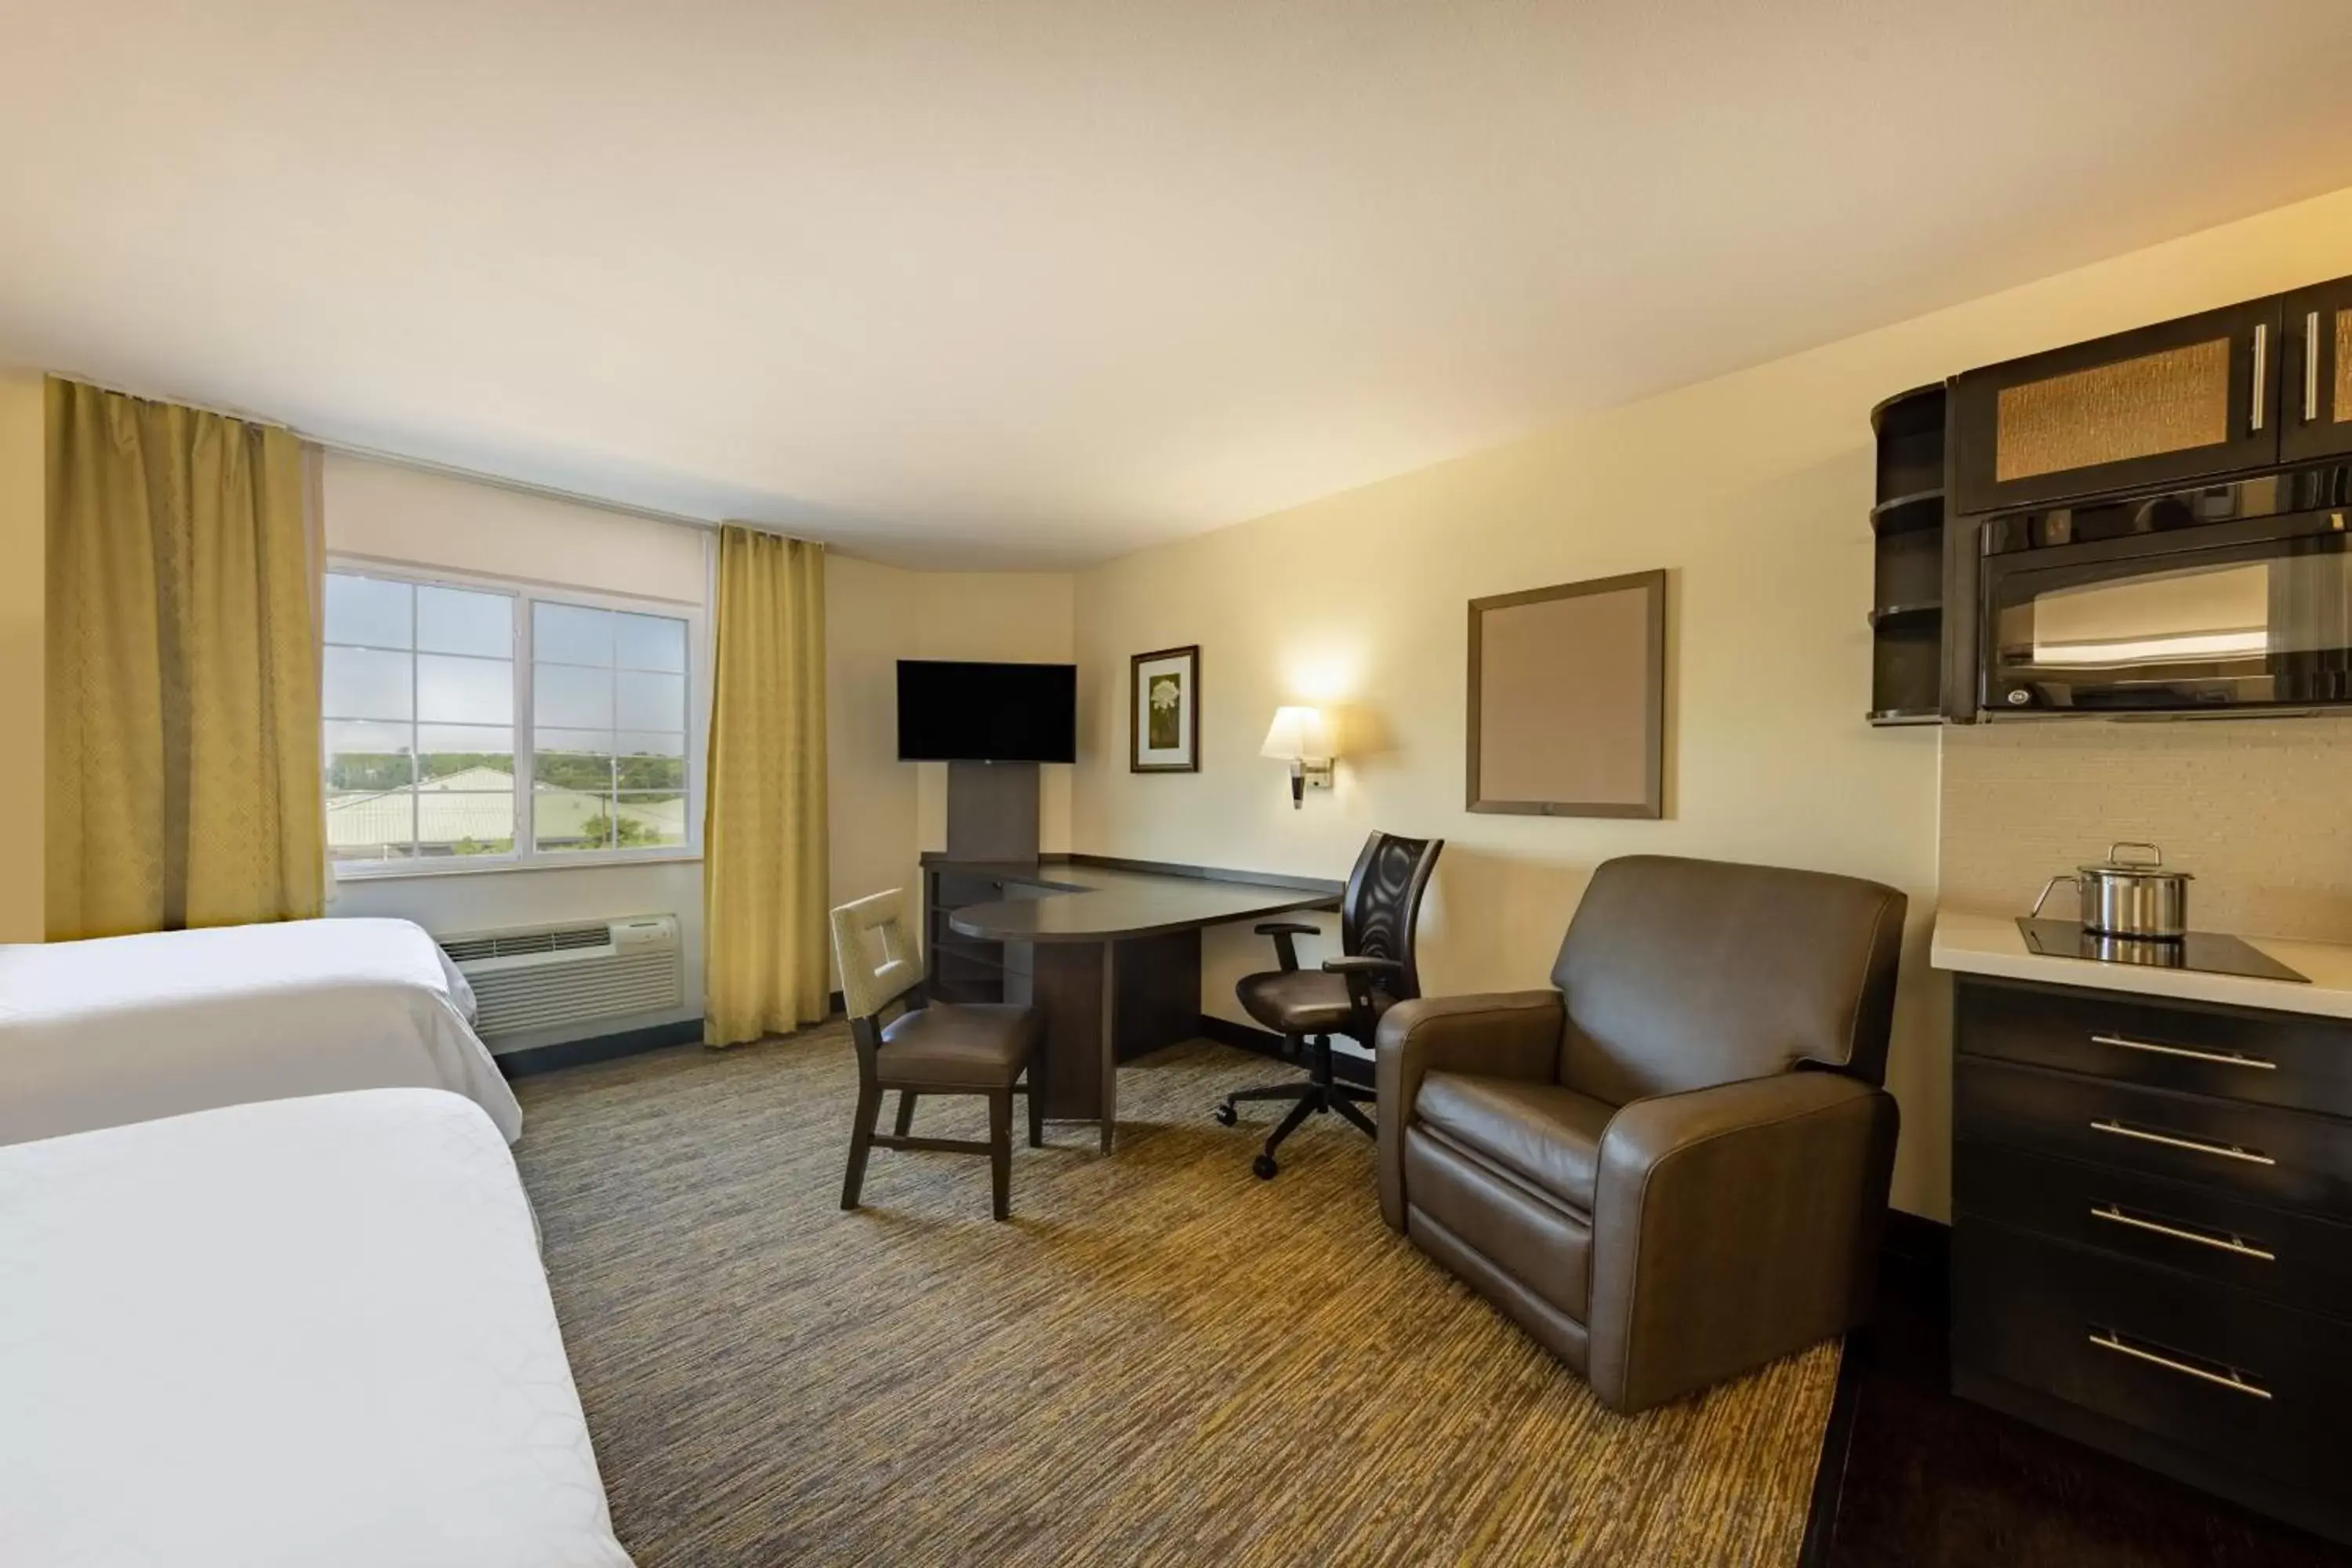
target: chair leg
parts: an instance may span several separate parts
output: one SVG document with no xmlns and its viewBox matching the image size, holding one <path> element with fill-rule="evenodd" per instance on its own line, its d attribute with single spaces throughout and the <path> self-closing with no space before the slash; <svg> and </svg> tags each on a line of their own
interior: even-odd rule
<svg viewBox="0 0 2352 1568">
<path fill-rule="evenodd" d="M 896 1135 L 902 1138 L 909 1135 L 918 1098 L 916 1091 L 909 1089 L 900 1091 L 899 1100 L 895 1126 Z"/>
<path fill-rule="evenodd" d="M 1279 1171 L 1274 1153 L 1278 1145 L 1309 1116 L 1322 1109 L 1319 1098 L 1311 1096 L 1299 1100 L 1266 1140 L 1263 1151 L 1253 1164 L 1254 1173 L 1261 1179 L 1270 1179 Z"/>
<path fill-rule="evenodd" d="M 1027 1102 L 1028 1133 L 1029 1147 L 1042 1149 L 1045 1145 L 1044 1133 L 1045 1119 L 1043 1108 L 1042 1086 L 1038 1083 L 1036 1068 L 1034 1063 L 1027 1071 L 1025 1095 Z"/>
<path fill-rule="evenodd" d="M 1378 1138 L 1377 1125 L 1359 1108 L 1358 1102 L 1334 1095 L 1328 1100 L 1328 1108 L 1357 1127 L 1367 1135 Z"/>
<path fill-rule="evenodd" d="M 841 1202 L 843 1210 L 852 1210 L 857 1207 L 874 1133 L 874 1126 L 881 1109 L 882 1091 L 877 1085 L 861 1084 L 855 1117 L 852 1138 Z"/>
<path fill-rule="evenodd" d="M 993 1090 L 988 1097 L 993 1219 L 1001 1222 L 1008 1219 L 1011 1154 L 1011 1089 Z"/>
</svg>

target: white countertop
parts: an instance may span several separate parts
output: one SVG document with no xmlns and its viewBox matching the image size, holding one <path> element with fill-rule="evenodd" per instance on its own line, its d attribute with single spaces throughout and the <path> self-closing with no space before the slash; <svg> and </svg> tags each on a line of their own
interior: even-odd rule
<svg viewBox="0 0 2352 1568">
<path fill-rule="evenodd" d="M 1939 908 L 1933 936 L 1930 963 L 1938 969 L 2048 984 L 2352 1019 L 2352 946 L 2269 938 L 2246 938 L 2257 949 L 2308 977 L 2308 984 L 2176 969 L 2163 969 L 2038 954 L 2028 950 L 2013 917 Z"/>
</svg>

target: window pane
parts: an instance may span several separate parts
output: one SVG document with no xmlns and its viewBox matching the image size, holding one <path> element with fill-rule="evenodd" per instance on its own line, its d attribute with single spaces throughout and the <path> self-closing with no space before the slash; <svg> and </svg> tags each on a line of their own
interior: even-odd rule
<svg viewBox="0 0 2352 1568">
<path fill-rule="evenodd" d="M 535 847 L 542 851 L 597 850 L 610 847 L 613 825 L 609 797 L 605 793 L 541 783 L 533 792 Z"/>
<path fill-rule="evenodd" d="M 614 661 L 615 616 L 613 612 L 541 602 L 534 605 L 533 657 L 537 659 L 610 668 Z"/>
<path fill-rule="evenodd" d="M 682 794 L 669 793 L 620 795 L 616 801 L 614 816 L 616 847 L 623 848 L 682 847 L 686 842 L 687 802 Z"/>
<path fill-rule="evenodd" d="M 510 725 L 513 721 L 513 668 L 512 661 L 420 654 L 417 658 L 417 716 L 421 720 L 442 723 Z"/>
<path fill-rule="evenodd" d="M 425 788 L 415 795 L 420 855 L 430 857 L 507 855 L 514 849 L 514 798 L 510 790 L 498 793 L 476 793 Z"/>
<path fill-rule="evenodd" d="M 585 668 L 574 666 L 541 664 L 535 669 L 534 717 L 537 723 L 558 729 L 583 729 L 609 731 L 614 725 L 614 676 L 609 670 Z"/>
<path fill-rule="evenodd" d="M 624 668 L 682 673 L 687 669 L 687 622 L 670 617 L 620 613 L 616 617 L 616 663 Z"/>
<path fill-rule="evenodd" d="M 624 671 L 615 676 L 616 709 L 614 721 L 623 730 L 683 731 L 686 724 L 685 678 L 681 675 Z"/>
<path fill-rule="evenodd" d="M 454 654 L 468 654 L 510 658 L 513 653 L 513 600 L 503 595 L 419 585 L 416 608 L 417 646 L 421 650 Z"/>
<path fill-rule="evenodd" d="M 510 794 L 514 773 L 513 731 L 503 727 L 425 724 L 417 727 L 418 775 L 421 780 L 437 783 L 439 788 L 478 791 L 507 789 Z"/>
<path fill-rule="evenodd" d="M 357 644 L 376 647 L 406 649 L 412 646 L 411 590 L 409 584 L 339 573 L 326 574 L 324 599 L 324 639 L 329 642 Z"/>
<path fill-rule="evenodd" d="M 688 769 L 683 752 L 683 736 L 625 734 L 618 737 L 618 754 L 615 769 L 615 785 L 622 790 L 657 790 L 682 791 L 687 787 Z"/>
<path fill-rule="evenodd" d="M 602 794 L 612 788 L 612 739 L 605 731 L 536 731 L 537 752 L 532 764 L 535 788 L 557 787 Z"/>
<path fill-rule="evenodd" d="M 326 717 L 347 719 L 406 720 L 412 717 L 411 654 L 328 646 L 322 654 L 323 712 Z"/>
<path fill-rule="evenodd" d="M 363 792 L 330 795 L 326 807 L 327 838 L 331 858 L 339 861 L 410 858 L 415 822 L 414 794 L 403 789 L 390 792 Z"/>
<path fill-rule="evenodd" d="M 410 752 L 413 732 L 407 724 L 340 721 L 323 724 L 325 784 L 330 795 L 375 792 L 405 786 L 413 778 Z"/>
</svg>

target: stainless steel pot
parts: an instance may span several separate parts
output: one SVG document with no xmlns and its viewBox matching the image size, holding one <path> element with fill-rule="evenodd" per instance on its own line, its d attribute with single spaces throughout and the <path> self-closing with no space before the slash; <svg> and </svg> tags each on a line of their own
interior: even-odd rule
<svg viewBox="0 0 2352 1568">
<path fill-rule="evenodd" d="M 2062 883 L 2071 883 L 2077 889 L 2081 924 L 2086 931 L 2102 935 L 2130 939 L 2177 940 L 2187 934 L 2187 883 L 2193 879 L 2190 873 L 2164 868 L 2158 846 L 2137 841 L 2120 841 L 2111 844 L 2107 861 L 2079 866 L 2074 874 L 2053 876 L 2043 888 L 2030 918 L 2038 918 L 2052 891 Z M 2124 849 L 2147 850 L 2149 859 L 2126 861 L 2120 854 Z"/>
</svg>

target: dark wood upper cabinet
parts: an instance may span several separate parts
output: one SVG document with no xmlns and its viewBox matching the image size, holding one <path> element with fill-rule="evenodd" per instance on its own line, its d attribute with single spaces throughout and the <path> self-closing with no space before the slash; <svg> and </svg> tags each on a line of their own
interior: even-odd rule
<svg viewBox="0 0 2352 1568">
<path fill-rule="evenodd" d="M 2352 278 L 2318 285 L 2284 297 L 2282 342 L 2280 360 L 2281 459 L 2290 462 L 2352 454 Z"/>
<path fill-rule="evenodd" d="M 2272 297 L 1972 371 L 1956 379 L 1951 395 L 1958 512 L 1969 514 L 2274 466 L 2281 455 L 2282 300 Z M 2335 317 L 2322 309 L 2323 336 L 2335 332 Z M 2352 321 L 2352 289 L 2338 297 Z M 2352 446 L 2352 422 L 2336 436 Z"/>
</svg>

